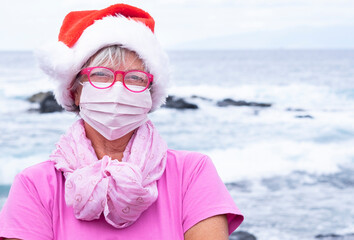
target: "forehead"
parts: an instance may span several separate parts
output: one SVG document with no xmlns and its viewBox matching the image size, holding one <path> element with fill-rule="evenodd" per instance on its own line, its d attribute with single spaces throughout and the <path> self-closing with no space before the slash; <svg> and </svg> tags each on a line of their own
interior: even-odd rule
<svg viewBox="0 0 354 240">
<path fill-rule="evenodd" d="M 145 69 L 144 64 L 143 62 L 135 52 L 125 49 L 120 50 L 122 51 L 110 52 L 105 52 L 99 53 L 93 56 L 89 64 L 90 67 L 97 66 L 102 66 L 111 68 L 117 70 L 127 70 L 132 69 L 143 70 Z"/>
<path fill-rule="evenodd" d="M 143 62 L 136 53 L 131 51 L 126 51 L 128 52 L 125 52 L 124 56 L 121 60 L 121 64 L 126 65 L 143 65 Z"/>
</svg>

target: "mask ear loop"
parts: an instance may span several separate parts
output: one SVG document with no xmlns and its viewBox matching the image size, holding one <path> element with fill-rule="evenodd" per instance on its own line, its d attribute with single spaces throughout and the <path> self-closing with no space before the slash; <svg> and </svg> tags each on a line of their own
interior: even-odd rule
<svg viewBox="0 0 354 240">
<path fill-rule="evenodd" d="M 149 88 L 145 89 L 150 91 L 152 87 L 153 82 L 150 82 L 148 87 Z"/>
</svg>

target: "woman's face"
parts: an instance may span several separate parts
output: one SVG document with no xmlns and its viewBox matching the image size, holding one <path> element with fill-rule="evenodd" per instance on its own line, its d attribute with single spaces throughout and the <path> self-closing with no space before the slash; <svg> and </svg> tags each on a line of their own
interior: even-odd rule
<svg viewBox="0 0 354 240">
<path fill-rule="evenodd" d="M 130 51 L 126 51 L 124 61 L 121 61 L 121 63 L 119 66 L 116 64 L 108 63 L 106 64 L 102 64 L 101 66 L 110 68 L 115 71 L 123 71 L 136 70 L 145 71 L 144 66 L 142 60 L 138 58 L 138 57 L 134 52 Z M 75 105 L 79 107 L 81 94 L 82 89 L 82 85 L 80 85 L 77 89 L 74 94 Z M 87 76 L 83 76 L 85 80 L 87 80 Z M 89 67 L 93 67 L 95 66 L 91 66 Z"/>
</svg>

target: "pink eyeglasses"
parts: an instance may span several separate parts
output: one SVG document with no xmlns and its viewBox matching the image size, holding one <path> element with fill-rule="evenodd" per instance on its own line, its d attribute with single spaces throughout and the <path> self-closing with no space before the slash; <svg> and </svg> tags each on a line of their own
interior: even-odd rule
<svg viewBox="0 0 354 240">
<path fill-rule="evenodd" d="M 82 70 L 79 74 L 84 74 L 88 76 L 88 80 L 93 87 L 100 89 L 106 89 L 112 87 L 116 81 L 121 81 L 126 89 L 130 90 L 129 91 L 137 93 L 142 92 L 149 88 L 153 80 L 153 75 L 145 72 L 137 70 L 123 71 L 115 71 L 109 68 L 99 66 L 95 67 L 89 67 Z M 117 80 L 117 75 L 122 76 Z"/>
</svg>

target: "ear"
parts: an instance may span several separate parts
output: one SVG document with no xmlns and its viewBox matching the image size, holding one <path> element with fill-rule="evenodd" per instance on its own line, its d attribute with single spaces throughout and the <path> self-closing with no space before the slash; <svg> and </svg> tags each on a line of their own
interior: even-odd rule
<svg viewBox="0 0 354 240">
<path fill-rule="evenodd" d="M 74 93 L 73 91 L 72 97 L 73 95 L 75 105 L 78 106 L 79 106 L 80 102 L 81 93 L 82 89 L 82 87 L 78 87 Z"/>
</svg>

